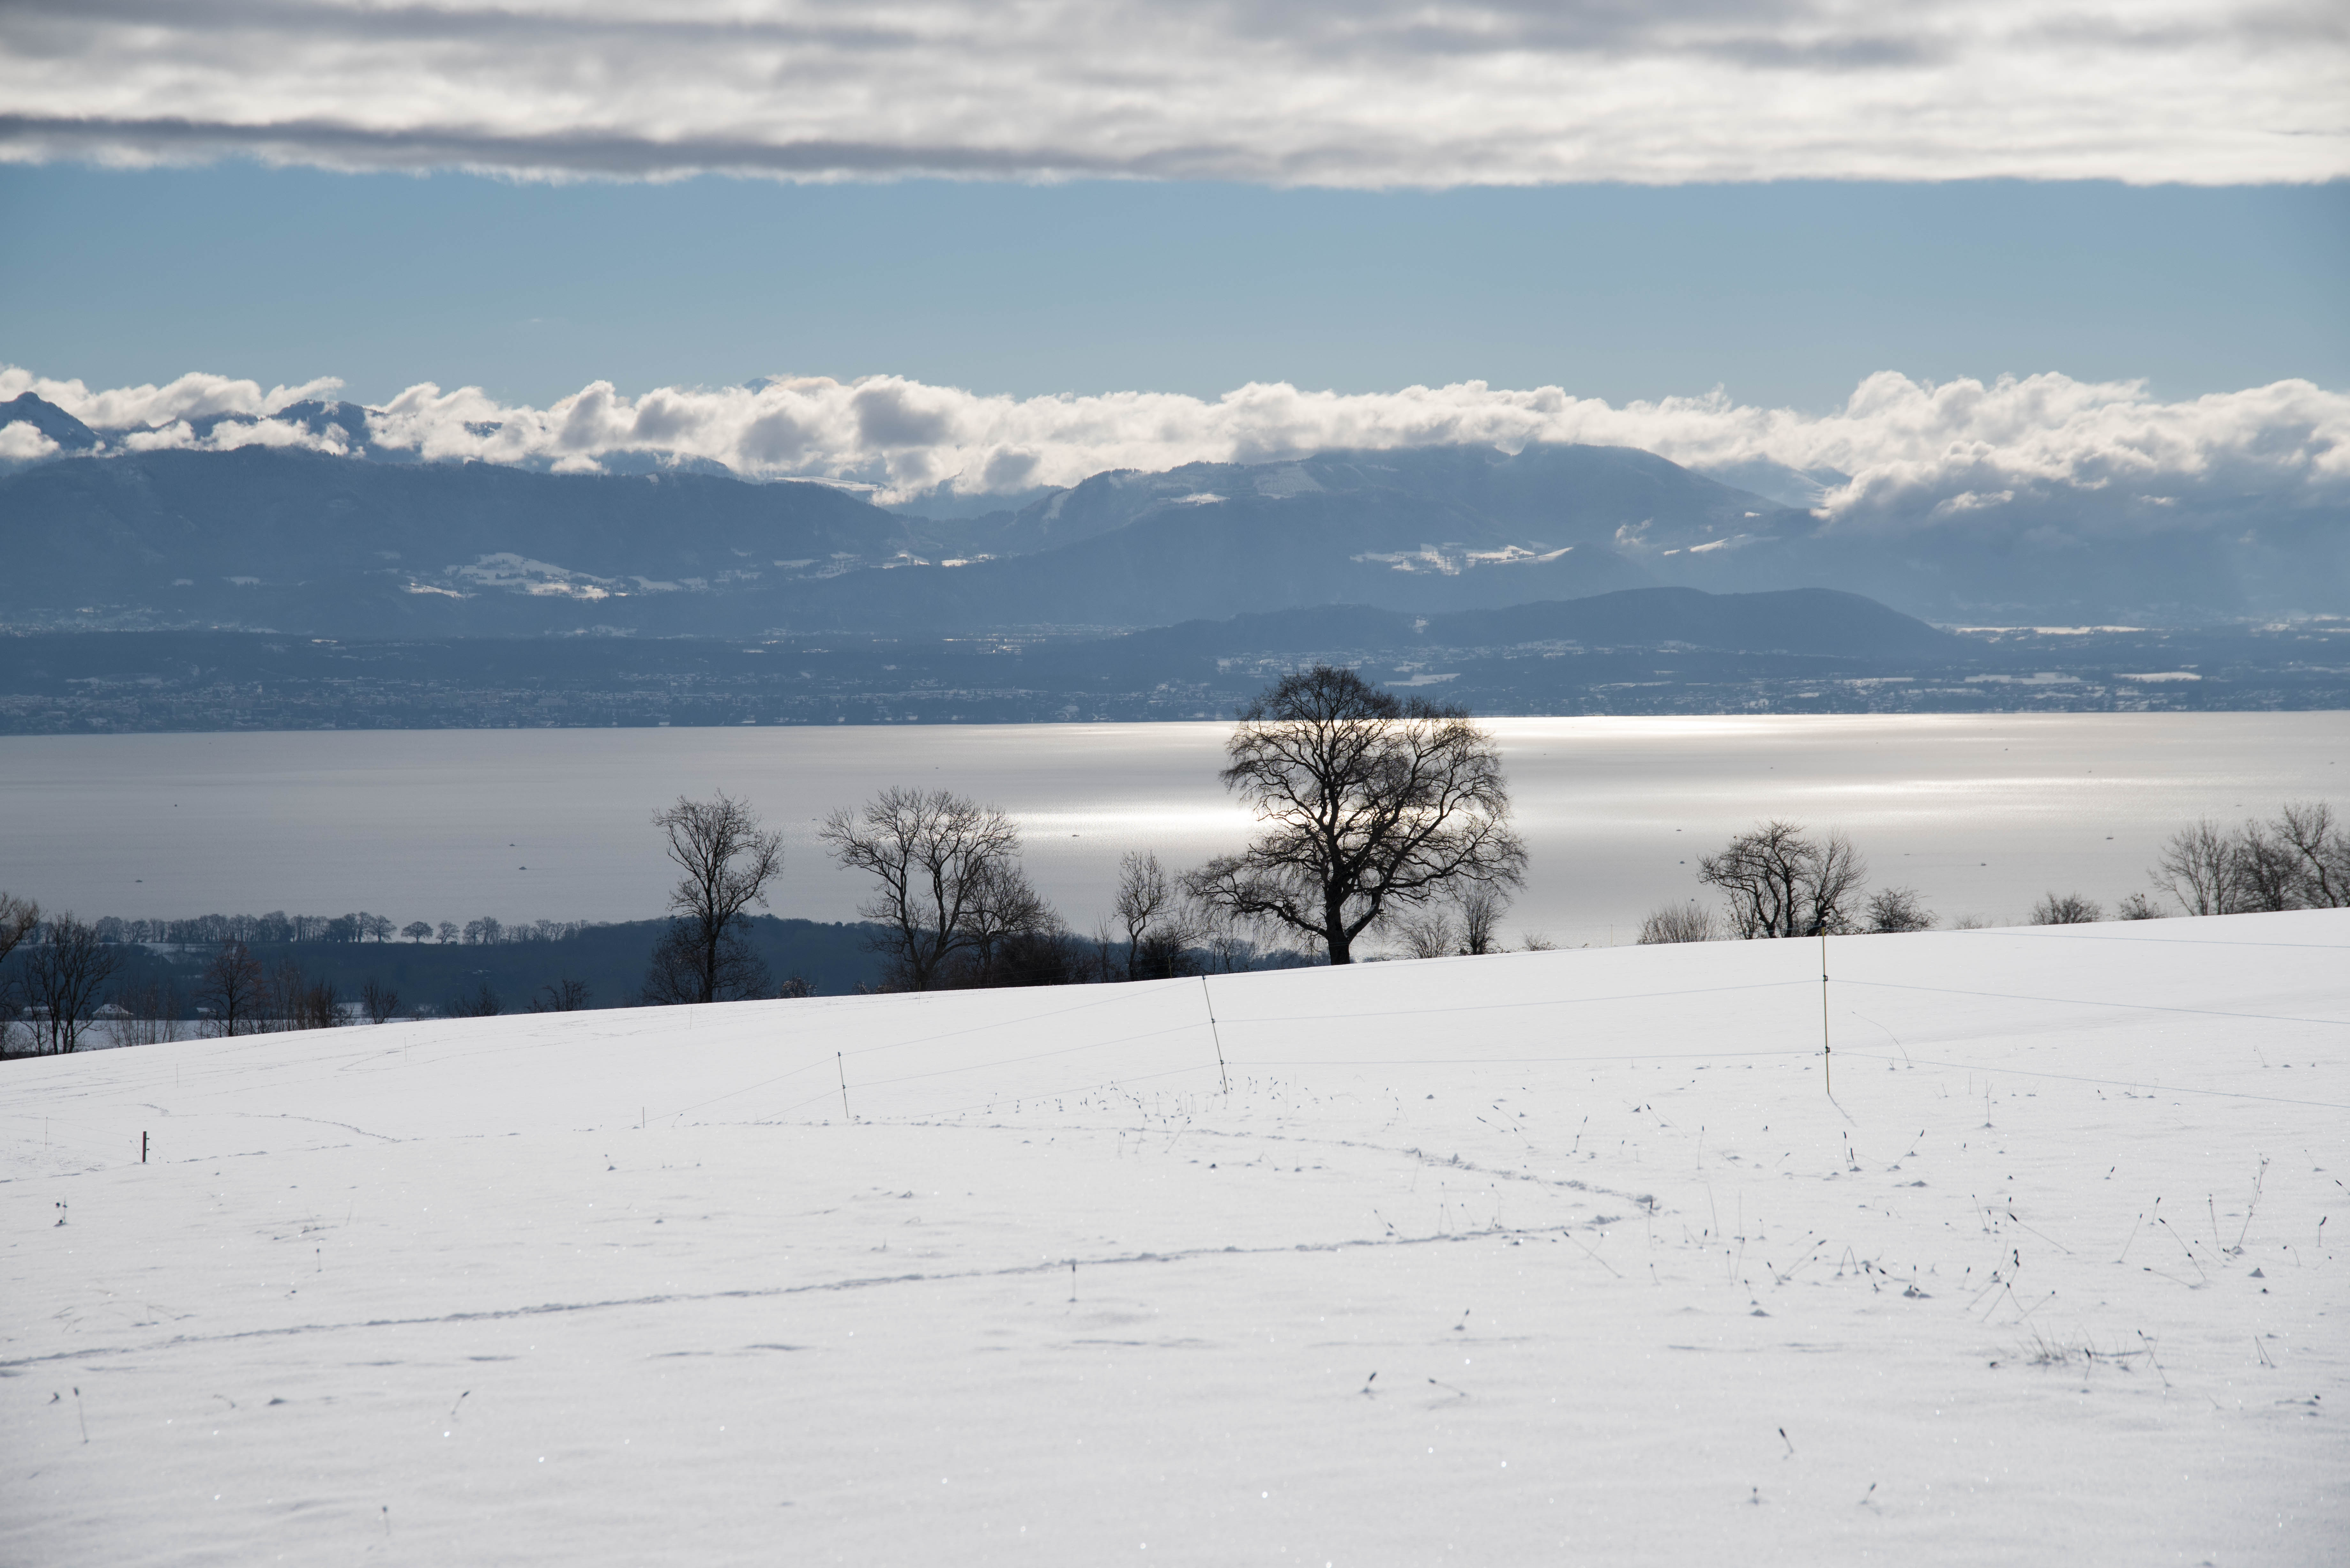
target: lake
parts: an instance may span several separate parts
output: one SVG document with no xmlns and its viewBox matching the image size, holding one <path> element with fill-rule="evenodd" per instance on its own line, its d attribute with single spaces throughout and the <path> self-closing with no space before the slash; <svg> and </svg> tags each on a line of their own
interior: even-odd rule
<svg viewBox="0 0 2350 1568">
<path fill-rule="evenodd" d="M 1186 724 L 251 732 L 0 738 L 0 888 L 87 915 L 172 918 L 212 912 L 368 910 L 407 920 L 642 918 L 659 911 L 671 875 L 649 817 L 677 796 L 723 789 L 747 798 L 787 835 L 787 861 L 774 912 L 821 919 L 853 919 L 861 888 L 825 859 L 812 836 L 823 815 L 891 784 L 950 787 L 1006 809 L 1022 824 L 1034 881 L 1080 929 L 1107 914 L 1119 855 L 1144 846 L 1180 867 L 1241 845 L 1249 823 L 1216 782 L 1226 725 Z M 1492 719 L 1533 857 L 1528 885 L 1504 929 L 1542 931 L 1565 945 L 1628 941 L 1649 908 L 1696 894 L 1694 861 L 1761 816 L 1847 831 L 1881 883 L 1913 885 L 1944 919 L 2018 920 L 2043 892 L 2079 890 L 2107 904 L 2144 884 L 2160 840 L 2200 814 L 2235 820 L 2293 798 L 2329 798 L 2350 808 L 2350 713 L 1762 716 Z"/>
</svg>

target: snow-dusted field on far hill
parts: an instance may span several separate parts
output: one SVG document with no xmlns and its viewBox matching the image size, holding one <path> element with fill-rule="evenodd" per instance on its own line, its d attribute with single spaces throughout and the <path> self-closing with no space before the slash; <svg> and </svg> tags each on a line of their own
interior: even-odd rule
<svg viewBox="0 0 2350 1568">
<path fill-rule="evenodd" d="M 1823 1092 L 1818 948 L 1802 942 L 1573 951 L 1217 979 L 1225 1093 L 1199 982 L 491 1019 L 177 1044 L 10 1065 L 0 1075 L 0 1563 L 2338 1563 L 2350 1559 L 2350 913 L 1839 940 L 1831 945 L 1835 1100 Z"/>
</svg>

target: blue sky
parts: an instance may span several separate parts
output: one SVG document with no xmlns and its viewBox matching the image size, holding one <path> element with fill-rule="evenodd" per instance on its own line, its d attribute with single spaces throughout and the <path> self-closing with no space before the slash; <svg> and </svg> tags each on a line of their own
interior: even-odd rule
<svg viewBox="0 0 2350 1568">
<path fill-rule="evenodd" d="M 2350 183 L 2206 188 L 2094 182 L 1805 182 L 1645 187 L 1609 183 L 1426 192 L 1275 189 L 1222 182 L 789 183 L 712 174 L 658 183 L 279 169 L 234 159 L 202 167 L 117 171 L 69 161 L 0 168 L 0 359 L 101 386 L 161 379 L 196 369 L 290 383 L 333 374 L 366 400 L 424 379 L 541 403 L 603 377 L 626 389 L 736 382 L 759 374 L 885 374 L 1017 396 L 1142 388 L 1209 396 L 1253 379 L 1357 391 L 1473 379 L 1623 400 L 1724 387 L 1736 401 L 1820 410 L 1880 369 L 1933 380 L 2053 370 L 2083 379 L 2148 379 L 2158 397 L 2189 397 L 2295 377 L 2350 388 Z"/>
</svg>

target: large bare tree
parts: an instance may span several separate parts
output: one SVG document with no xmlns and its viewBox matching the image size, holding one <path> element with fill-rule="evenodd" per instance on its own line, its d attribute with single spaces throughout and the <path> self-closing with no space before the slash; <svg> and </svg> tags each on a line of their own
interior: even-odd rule
<svg viewBox="0 0 2350 1568">
<path fill-rule="evenodd" d="M 720 793 L 712 801 L 680 800 L 652 819 L 666 833 L 666 853 L 683 873 L 670 897 L 671 924 L 658 944 L 644 989 L 645 1001 L 655 1003 L 707 1002 L 758 997 L 767 991 L 767 971 L 746 940 L 747 908 L 766 903 L 765 888 L 782 870 L 781 834 L 764 830 L 748 805 Z"/>
<path fill-rule="evenodd" d="M 1510 825 L 1510 805 L 1497 746 L 1461 709 L 1399 700 L 1365 683 L 1353 670 L 1317 666 L 1284 678 L 1240 711 L 1221 778 L 1253 807 L 1264 829 L 1243 854 L 1213 859 L 1188 879 L 1195 897 L 1235 918 L 1294 930 L 1320 941 L 1333 965 L 1351 962 L 1354 942 L 1369 928 L 1472 885 L 1511 888 L 1522 884 L 1526 851 Z"/>
<path fill-rule="evenodd" d="M 988 911 L 1004 899 L 999 872 L 1019 854 L 1018 829 L 1004 814 L 944 790 L 930 791 L 893 786 L 857 811 L 836 810 L 818 835 L 842 867 L 873 876 L 879 887 L 859 911 L 886 929 L 878 944 L 889 961 L 892 982 L 909 990 L 926 991 L 950 980 L 954 961 L 975 951 L 993 921 Z"/>
<path fill-rule="evenodd" d="M 1774 818 L 1734 837 L 1722 852 L 1700 859 L 1699 880 L 1723 891 L 1732 929 L 1744 939 L 1804 937 L 1856 929 L 1858 902 L 1865 885 L 1866 867 L 1847 839 L 1838 832 L 1818 840 L 1806 836 L 1801 825 Z"/>
</svg>

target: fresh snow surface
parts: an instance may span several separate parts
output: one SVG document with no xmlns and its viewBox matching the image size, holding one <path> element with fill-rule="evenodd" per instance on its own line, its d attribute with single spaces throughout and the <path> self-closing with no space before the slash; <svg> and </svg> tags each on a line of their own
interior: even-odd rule
<svg viewBox="0 0 2350 1568">
<path fill-rule="evenodd" d="M 2338 1564 L 2350 1560 L 2350 1285 L 2338 1248 L 2350 1207 L 2350 912 L 1835 940 L 1828 947 L 1834 1099 L 1823 1091 L 1819 945 L 1783 942 L 1552 952 L 1084 989 L 823 1000 L 449 1022 L 163 1045 L 6 1066 L 0 1176 L 7 1242 L 0 1334 L 0 1561 L 11 1564 L 954 1563 Z"/>
</svg>

